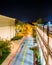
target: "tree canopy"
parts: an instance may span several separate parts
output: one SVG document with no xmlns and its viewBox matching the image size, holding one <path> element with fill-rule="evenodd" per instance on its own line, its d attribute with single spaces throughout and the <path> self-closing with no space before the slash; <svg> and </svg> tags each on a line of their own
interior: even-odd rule
<svg viewBox="0 0 52 65">
<path fill-rule="evenodd" d="M 37 21 L 38 24 L 42 24 L 43 22 L 42 23 L 42 18 L 39 18 Z"/>
</svg>

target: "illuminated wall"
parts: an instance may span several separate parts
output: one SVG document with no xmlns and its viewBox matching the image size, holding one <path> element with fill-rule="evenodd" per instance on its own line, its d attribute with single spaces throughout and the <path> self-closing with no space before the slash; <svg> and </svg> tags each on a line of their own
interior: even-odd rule
<svg viewBox="0 0 52 65">
<path fill-rule="evenodd" d="M 13 37 L 15 36 L 15 19 L 4 16 L 0 15 L 0 38 L 4 40 L 6 39 L 9 40 Z"/>
</svg>

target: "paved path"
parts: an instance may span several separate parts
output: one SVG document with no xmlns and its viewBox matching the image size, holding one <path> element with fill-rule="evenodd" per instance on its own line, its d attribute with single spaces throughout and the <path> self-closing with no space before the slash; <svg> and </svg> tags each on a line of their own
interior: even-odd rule
<svg viewBox="0 0 52 65">
<path fill-rule="evenodd" d="M 11 52 L 3 62 L 1 65 L 10 65 L 11 61 L 12 61 L 16 54 L 17 52 L 18 54 L 20 50 L 24 41 L 26 37 L 23 37 L 21 40 L 11 41 Z"/>
<path fill-rule="evenodd" d="M 19 54 L 17 53 L 14 59 L 11 63 L 10 65 L 33 65 L 33 51 L 29 49 L 29 48 L 33 46 L 33 38 L 31 37 L 27 37 L 21 49 L 21 52 Z"/>
</svg>

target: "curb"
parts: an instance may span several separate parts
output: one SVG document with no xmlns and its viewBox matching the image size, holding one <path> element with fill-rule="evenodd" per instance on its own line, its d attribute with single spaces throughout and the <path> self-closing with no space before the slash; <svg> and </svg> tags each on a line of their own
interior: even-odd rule
<svg viewBox="0 0 52 65">
<path fill-rule="evenodd" d="M 22 39 L 17 49 L 17 50 L 8 63 L 8 65 L 10 65 L 10 64 L 13 60 L 15 56 L 17 53 L 18 52 L 19 53 L 22 46 L 22 42 L 23 43 L 25 38 L 23 39 Z"/>
</svg>

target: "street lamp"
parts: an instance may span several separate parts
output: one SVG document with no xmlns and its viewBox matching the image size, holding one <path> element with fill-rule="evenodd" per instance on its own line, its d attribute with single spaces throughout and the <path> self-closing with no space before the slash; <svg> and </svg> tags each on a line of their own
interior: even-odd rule
<svg viewBox="0 0 52 65">
<path fill-rule="evenodd" d="M 50 20 L 48 23 L 49 24 L 51 24 Z"/>
<path fill-rule="evenodd" d="M 43 25 L 43 45 L 44 43 L 44 23 Z"/>
<path fill-rule="evenodd" d="M 49 26 L 51 22 L 49 21 L 47 24 L 47 45 L 49 48 Z M 49 62 L 48 64 L 49 60 L 49 49 L 47 49 L 47 65 L 49 65 Z"/>
<path fill-rule="evenodd" d="M 48 40 L 47 38 L 48 42 L 48 46 L 49 44 L 49 26 L 51 22 L 49 21 L 47 24 L 47 32 Z"/>
</svg>

